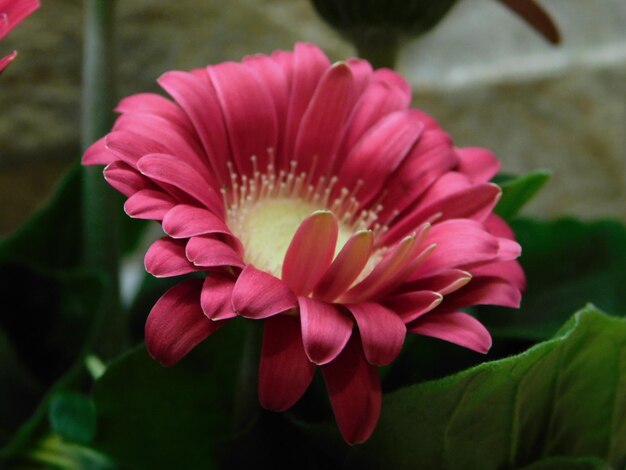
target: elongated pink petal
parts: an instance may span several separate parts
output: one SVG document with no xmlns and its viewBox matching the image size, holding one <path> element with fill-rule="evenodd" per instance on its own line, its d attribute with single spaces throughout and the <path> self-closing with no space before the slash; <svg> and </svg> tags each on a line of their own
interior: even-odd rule
<svg viewBox="0 0 626 470">
<path fill-rule="evenodd" d="M 147 251 L 144 260 L 145 270 L 156 277 L 170 277 L 190 273 L 198 270 L 187 258 L 185 254 L 185 242 L 171 239 L 172 238 L 165 237 L 154 242 Z"/>
<path fill-rule="evenodd" d="M 347 155 L 364 133 L 373 126 L 381 119 L 393 112 L 406 108 L 407 104 L 405 99 L 403 93 L 384 82 L 376 81 L 369 85 L 354 107 L 348 121 L 343 139 L 332 172 L 336 172 L 342 165 Z"/>
<path fill-rule="evenodd" d="M 126 164 L 119 161 L 115 161 L 107 166 L 104 170 L 104 177 L 109 184 L 121 193 L 128 197 L 139 191 L 146 189 L 153 189 L 155 188 L 154 184 L 136 170 Z"/>
<path fill-rule="evenodd" d="M 222 116 L 222 111 L 215 92 L 209 81 L 208 75 L 201 76 L 198 74 L 174 71 L 164 74 L 158 80 L 159 85 L 172 96 L 184 111 L 194 126 L 207 155 L 209 163 L 218 181 L 222 184 L 226 184 L 229 180 L 228 170 L 223 162 L 229 160 L 231 155 L 224 120 Z"/>
<path fill-rule="evenodd" d="M 523 270 L 518 261 L 508 261 L 493 263 L 472 268 L 472 272 L 475 276 L 496 277 L 505 280 L 513 285 L 523 291 L 526 286 L 526 278 Z"/>
<path fill-rule="evenodd" d="M 459 158 L 459 164 L 458 171 L 466 175 L 474 182 L 486 182 L 496 175 L 500 168 L 500 164 L 493 153 L 488 149 L 476 147 L 469 147 L 467 148 L 457 148 L 456 151 Z"/>
<path fill-rule="evenodd" d="M 384 302 L 384 306 L 396 313 L 401 318 L 404 323 L 408 323 L 429 312 L 439 305 L 444 298 L 442 294 L 432 291 L 415 291 L 386 298 Z"/>
<path fill-rule="evenodd" d="M 278 123 L 275 107 L 267 88 L 259 81 L 255 73 L 243 64 L 228 62 L 217 65 L 208 67 L 207 72 L 213 85 L 224 116 L 224 120 L 235 165 L 240 174 L 252 174 L 253 168 L 251 157 L 257 156 L 259 168 L 265 169 L 270 161 L 267 149 L 277 149 Z"/>
<path fill-rule="evenodd" d="M 410 333 L 434 337 L 456 344 L 481 353 L 488 353 L 492 343 L 490 334 L 487 330 L 479 321 L 467 314 L 462 312 L 442 313 L 435 311 L 428 315 L 424 315 L 408 326 L 408 332 Z"/>
<path fill-rule="evenodd" d="M 259 370 L 259 401 L 264 408 L 276 411 L 283 411 L 294 405 L 302 396 L 312 381 L 316 367 L 308 358 L 304 350 L 302 339 L 300 335 L 300 323 L 298 318 L 284 315 L 278 315 L 264 321 L 264 333 Z"/>
<path fill-rule="evenodd" d="M 461 174 L 452 172 L 443 176 L 435 183 L 431 187 L 420 202 L 419 207 L 404 216 L 402 220 L 386 233 L 384 239 L 386 243 L 392 242 L 426 221 L 430 220 L 434 214 L 438 214 L 437 221 L 452 219 L 473 219 L 479 221 L 484 220 L 494 208 L 501 195 L 500 187 L 490 183 L 478 184 L 472 184 Z"/>
<path fill-rule="evenodd" d="M 162 191 L 150 189 L 144 189 L 135 193 L 125 202 L 124 207 L 125 212 L 130 216 L 135 218 L 153 220 L 162 220 L 165 215 L 175 206 L 176 202 L 172 197 Z"/>
<path fill-rule="evenodd" d="M 451 140 L 448 134 L 439 129 L 424 131 L 408 155 L 389 179 L 385 188 L 386 195 L 383 201 L 383 210 L 380 215 L 382 221 L 386 221 L 388 217 L 393 217 L 395 211 L 399 213 L 414 205 L 420 196 L 439 178 L 458 164 L 458 157 L 451 147 Z"/>
<path fill-rule="evenodd" d="M 202 284 L 202 280 L 187 280 L 170 289 L 159 299 L 150 312 L 145 325 L 145 334 L 146 344 L 149 354 L 165 366 L 171 366 L 180 360 L 202 341 L 223 326 L 226 322 L 215 322 L 206 318 L 200 306 L 200 292 Z"/>
<path fill-rule="evenodd" d="M 400 289 L 401 292 L 420 291 L 431 291 L 436 292 L 442 295 L 447 295 L 459 289 L 467 284 L 472 278 L 472 274 L 466 271 L 455 269 L 451 269 L 432 276 L 423 277 L 409 283 L 404 284 Z"/>
<path fill-rule="evenodd" d="M 411 103 L 412 94 L 412 90 L 411 86 L 406 79 L 391 69 L 385 68 L 374 70 L 373 77 L 373 81 L 383 83 L 387 85 L 401 93 L 406 107 Z"/>
<path fill-rule="evenodd" d="M 520 307 L 521 297 L 521 293 L 519 289 L 507 281 L 496 277 L 474 277 L 468 287 L 460 290 L 445 298 L 444 304 L 441 306 L 446 310 L 455 310 L 466 307 L 476 305 L 495 305 L 516 308 Z"/>
<path fill-rule="evenodd" d="M 459 268 L 463 269 L 469 266 L 485 263 L 496 260 L 498 255 L 499 244 L 497 239 L 485 231 L 480 223 L 465 219 L 455 219 L 442 222 L 433 226 L 428 234 L 424 243 L 427 245 L 436 243 L 436 248 L 432 255 L 422 264 L 412 276 L 413 280 L 421 277 L 435 275 L 450 269 Z"/>
<path fill-rule="evenodd" d="M 302 119 L 296 141 L 294 154 L 300 168 L 307 169 L 311 176 L 313 181 L 317 181 L 319 176 L 327 175 L 332 165 L 341 141 L 344 126 L 355 102 L 354 89 L 354 79 L 349 66 L 344 63 L 337 63 L 326 71 L 320 82 Z"/>
<path fill-rule="evenodd" d="M 315 287 L 314 292 L 314 297 L 329 301 L 334 300 L 348 289 L 357 278 L 369 260 L 373 247 L 373 233 L 368 230 L 363 230 L 358 232 L 351 236 Z"/>
<path fill-rule="evenodd" d="M 369 364 L 364 356 L 358 336 L 354 334 L 343 351 L 335 360 L 323 366 L 322 370 L 330 398 L 334 414 L 342 435 L 349 444 L 361 443 L 368 439 L 373 431 L 379 418 L 382 403 L 380 384 L 376 367 Z"/>
<path fill-rule="evenodd" d="M 226 266 L 243 268 L 244 264 L 240 255 L 229 245 L 217 239 L 206 236 L 197 236 L 191 238 L 187 243 L 185 251 L 187 258 L 196 266 L 205 268 Z"/>
<path fill-rule="evenodd" d="M 147 113 L 162 117 L 175 124 L 189 136 L 196 136 L 191 122 L 187 116 L 177 104 L 162 96 L 154 93 L 139 93 L 122 99 L 114 111 L 120 113 Z"/>
<path fill-rule="evenodd" d="M 392 113 L 382 119 L 365 133 L 353 148 L 346 158 L 338 176 L 339 180 L 337 187 L 351 187 L 355 180 L 362 181 L 362 186 L 358 193 L 360 203 L 366 205 L 378 196 L 386 179 L 401 163 L 419 137 L 423 127 L 422 123 L 414 118 L 410 110 L 405 110 Z"/>
<path fill-rule="evenodd" d="M 163 153 L 167 150 L 166 146 L 156 140 L 143 137 L 129 130 L 125 129 L 123 130 L 115 130 L 105 136 L 105 147 L 118 159 L 133 168 L 137 168 L 137 163 L 144 155 Z"/>
<path fill-rule="evenodd" d="M 521 255 L 521 247 L 516 241 L 505 238 L 498 238 L 498 259 L 502 261 L 509 261 L 513 260 L 517 258 Z"/>
<path fill-rule="evenodd" d="M 286 252 L 282 269 L 282 279 L 296 295 L 308 295 L 331 263 L 334 255 L 338 234 L 338 223 L 333 213 L 328 211 L 318 211 L 304 219 L 298 228 Z"/>
<path fill-rule="evenodd" d="M 104 136 L 91 145 L 86 151 L 81 161 L 83 165 L 107 165 L 116 160 L 115 156 L 106 146 L 106 139 Z"/>
<path fill-rule="evenodd" d="M 15 51 L 1 58 L 0 59 L 0 73 L 2 73 L 10 64 L 17 56 L 17 51 Z"/>
<path fill-rule="evenodd" d="M 406 328 L 402 319 L 392 311 L 377 303 L 361 303 L 345 305 L 353 314 L 358 326 L 365 356 L 370 364 L 379 366 L 386 365 L 392 362 L 400 352 L 405 339 Z"/>
<path fill-rule="evenodd" d="M 345 346 L 352 333 L 353 321 L 334 305 L 306 297 L 299 297 L 302 336 L 306 354 L 311 361 L 319 365 L 325 364 L 335 359 Z"/>
<path fill-rule="evenodd" d="M 294 48 L 293 65 L 291 76 L 291 87 L 284 141 L 280 154 L 279 168 L 286 168 L 289 160 L 293 159 L 296 142 L 302 119 L 323 74 L 330 66 L 330 62 L 323 52 L 315 45 L 303 43 L 297 43 Z"/>
<path fill-rule="evenodd" d="M 37 0 L 9 0 L 7 1 L 3 1 L 0 7 L 0 18 L 4 17 L 4 20 L 0 24 L 0 39 L 2 39 L 20 23 L 26 19 L 31 14 L 40 7 L 40 2 Z"/>
<path fill-rule="evenodd" d="M 170 236 L 174 238 L 188 238 L 199 235 L 215 233 L 219 233 L 231 235 L 230 230 L 221 218 L 210 211 L 205 209 L 184 204 L 180 204 L 171 209 L 164 218 L 162 223 L 164 231 Z"/>
<path fill-rule="evenodd" d="M 211 273 L 205 278 L 200 295 L 200 304 L 203 312 L 206 317 L 212 320 L 223 320 L 236 317 L 236 313 L 233 311 L 231 299 L 234 286 L 234 282 L 232 279 L 216 274 Z"/>
<path fill-rule="evenodd" d="M 294 308 L 298 306 L 297 298 L 284 282 L 265 272 L 257 269 L 250 265 L 246 265 L 237 279 L 233 292 L 232 304 L 235 311 L 242 316 L 255 319 L 266 318 Z"/>
<path fill-rule="evenodd" d="M 515 240 L 515 236 L 513 231 L 507 223 L 499 216 L 495 214 L 491 214 L 483 223 L 488 232 L 500 238 L 507 238 L 511 240 Z"/>
<path fill-rule="evenodd" d="M 157 181 L 169 184 L 188 194 L 203 204 L 210 210 L 216 214 L 223 216 L 224 210 L 223 200 L 194 169 L 184 162 L 170 155 L 162 154 L 150 154 L 141 158 L 137 164 L 141 173 Z"/>
</svg>

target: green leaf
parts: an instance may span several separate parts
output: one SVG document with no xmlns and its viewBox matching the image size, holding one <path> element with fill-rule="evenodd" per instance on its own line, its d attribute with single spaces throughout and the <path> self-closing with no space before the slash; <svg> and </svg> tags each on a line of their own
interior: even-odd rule
<svg viewBox="0 0 626 470">
<path fill-rule="evenodd" d="M 458 469 L 473 468 L 490 469 L 522 467 L 550 457 L 579 457 L 605 460 L 615 468 L 623 468 L 626 463 L 626 326 L 626 320 L 607 316 L 590 306 L 577 313 L 559 332 L 555 338 L 540 344 L 519 355 L 481 365 L 449 377 L 404 388 L 385 397 L 380 421 L 370 441 L 354 449 L 351 459 L 354 468 L 435 468 Z M 535 464 L 535 468 L 556 468 L 553 460 Z"/>
<path fill-rule="evenodd" d="M 485 307 L 478 309 L 479 317 L 495 336 L 541 340 L 551 337 L 569 316 L 571 312 L 590 301 L 603 310 L 621 316 L 626 315 L 626 290 L 623 285 L 626 278 L 626 226 L 616 221 L 582 222 L 571 219 L 546 222 L 526 220 L 515 220 L 511 224 L 522 247 L 521 263 L 527 276 L 528 284 L 522 299 L 522 305 L 520 310 Z"/>
<path fill-rule="evenodd" d="M 495 209 L 496 213 L 507 219 L 514 217 L 526 203 L 530 201 L 535 194 L 547 183 L 551 176 L 551 172 L 546 170 L 535 170 L 525 175 L 515 178 L 501 177 L 493 181 L 498 183 L 502 190 L 502 196 Z"/>
<path fill-rule="evenodd" d="M 519 470 L 611 470 L 611 466 L 606 462 L 601 459 L 590 457 L 573 458 L 561 457 L 552 457 L 550 458 L 544 459 L 524 467 Z"/>
<path fill-rule="evenodd" d="M 143 345 L 111 364 L 104 375 L 96 383 L 94 397 L 98 415 L 98 433 L 93 445 L 103 451 L 128 469 L 214 468 L 215 442 L 232 432 L 233 393 L 241 355 L 243 338 L 242 321 L 233 321 L 217 332 L 175 366 L 166 369 L 148 355 Z"/>
<path fill-rule="evenodd" d="M 49 410 L 49 419 L 52 429 L 60 435 L 64 440 L 85 444 L 91 442 L 95 435 L 96 429 L 96 412 L 94 404 L 92 400 L 82 394 L 71 392 L 64 392 L 56 395 L 51 399 Z"/>
</svg>

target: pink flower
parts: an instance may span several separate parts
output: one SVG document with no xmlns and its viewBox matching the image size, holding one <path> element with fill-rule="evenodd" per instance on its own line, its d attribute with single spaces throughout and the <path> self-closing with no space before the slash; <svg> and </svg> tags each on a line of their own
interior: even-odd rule
<svg viewBox="0 0 626 470">
<path fill-rule="evenodd" d="M 138 94 L 122 100 L 117 109 L 121 114 L 112 132 L 88 149 L 83 164 L 106 164 L 105 179 L 128 198 L 124 208 L 131 217 L 160 221 L 166 236 L 153 244 L 145 255 L 145 268 L 158 278 L 201 272 L 204 279 L 185 280 L 165 293 L 151 310 L 145 327 L 148 352 L 166 366 L 172 365 L 227 322 L 238 316 L 265 322 L 259 374 L 259 398 L 263 407 L 281 412 L 299 401 L 320 365 L 339 428 L 348 443 L 364 442 L 372 433 L 380 413 L 382 395 L 376 367 L 391 363 L 399 354 L 407 332 L 439 338 L 484 353 L 491 347 L 490 334 L 477 320 L 459 309 L 479 303 L 518 307 L 525 276 L 516 260 L 521 250 L 508 226 L 492 212 L 501 190 L 488 181 L 500 167 L 490 151 L 478 148 L 457 148 L 432 117 L 409 107 L 412 92 L 404 79 L 389 69 L 373 70 L 365 60 L 353 59 L 331 65 L 325 55 L 314 45 L 297 44 L 294 51 L 247 57 L 240 63 L 229 62 L 189 72 L 172 71 L 158 80 L 173 100 L 153 94 Z"/>
<path fill-rule="evenodd" d="M 39 8 L 40 4 L 38 0 L 0 0 L 0 41 L 20 23 L 34 11 Z M 14 52 L 0 59 L 0 74 L 18 54 L 15 50 Z"/>
</svg>

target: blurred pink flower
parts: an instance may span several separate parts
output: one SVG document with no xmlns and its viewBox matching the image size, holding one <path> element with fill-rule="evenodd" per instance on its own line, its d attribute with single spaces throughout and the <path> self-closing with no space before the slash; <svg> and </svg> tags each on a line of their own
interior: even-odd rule
<svg viewBox="0 0 626 470">
<path fill-rule="evenodd" d="M 376 366 L 390 364 L 399 354 L 407 332 L 439 338 L 484 353 L 490 349 L 491 337 L 481 323 L 460 309 L 481 303 L 517 307 L 525 276 L 516 260 L 521 250 L 505 222 L 492 213 L 501 189 L 488 181 L 500 166 L 490 151 L 479 148 L 457 148 L 433 118 L 410 107 L 411 89 L 403 78 L 387 68 L 374 71 L 365 60 L 353 59 L 333 64 L 315 45 L 297 44 L 294 51 L 246 57 L 241 63 L 228 62 L 189 72 L 171 71 L 158 80 L 173 100 L 154 94 L 139 94 L 124 99 L 116 109 L 121 113 L 112 132 L 87 149 L 83 164 L 106 164 L 105 179 L 128 198 L 124 208 L 131 217 L 160 221 L 166 236 L 152 244 L 145 256 L 146 270 L 159 278 L 200 272 L 206 276 L 184 281 L 167 291 L 151 310 L 145 327 L 149 354 L 169 367 L 236 315 L 265 322 L 259 374 L 259 399 L 264 408 L 280 411 L 295 405 L 311 383 L 316 367 L 320 365 L 339 428 L 348 443 L 364 442 L 372 433 L 381 411 L 381 390 Z"/>
<path fill-rule="evenodd" d="M 0 41 L 20 23 L 33 12 L 41 6 L 38 0 L 0 0 Z M 4 57 L 0 58 L 0 74 L 8 66 L 17 55 L 16 50 L 14 52 Z"/>
</svg>

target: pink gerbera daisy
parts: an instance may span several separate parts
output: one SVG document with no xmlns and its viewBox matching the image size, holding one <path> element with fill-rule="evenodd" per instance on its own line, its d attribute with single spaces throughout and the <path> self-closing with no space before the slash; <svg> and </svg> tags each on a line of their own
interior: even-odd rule
<svg viewBox="0 0 626 470">
<path fill-rule="evenodd" d="M 40 6 L 39 0 L 0 0 L 0 41 L 20 23 Z M 16 50 L 14 52 L 4 57 L 0 58 L 0 74 L 4 70 L 17 55 Z"/>
<path fill-rule="evenodd" d="M 500 167 L 490 151 L 478 148 L 457 148 L 432 117 L 410 107 L 411 91 L 405 79 L 388 69 L 373 70 L 366 60 L 352 59 L 334 64 L 314 45 L 297 44 L 294 51 L 255 56 L 187 72 L 174 71 L 164 74 L 158 82 L 173 100 L 154 94 L 138 94 L 122 100 L 117 109 L 121 114 L 112 132 L 88 149 L 83 164 L 106 164 L 105 179 L 128 198 L 124 208 L 131 217 L 160 221 L 166 236 L 153 244 L 145 255 L 146 270 L 159 278 L 200 272 L 203 278 L 186 279 L 165 293 L 151 310 L 145 328 L 149 354 L 166 366 L 172 365 L 228 321 L 238 316 L 265 322 L 259 372 L 259 400 L 266 409 L 286 410 L 300 400 L 320 365 L 339 428 L 348 443 L 362 442 L 370 436 L 380 415 L 381 393 L 377 367 L 391 363 L 399 354 L 407 332 L 439 338 L 484 353 L 491 347 L 490 334 L 476 319 L 459 309 L 478 304 L 518 306 L 525 276 L 516 260 L 521 251 L 507 225 L 492 212 L 501 190 L 488 181 Z"/>
</svg>

